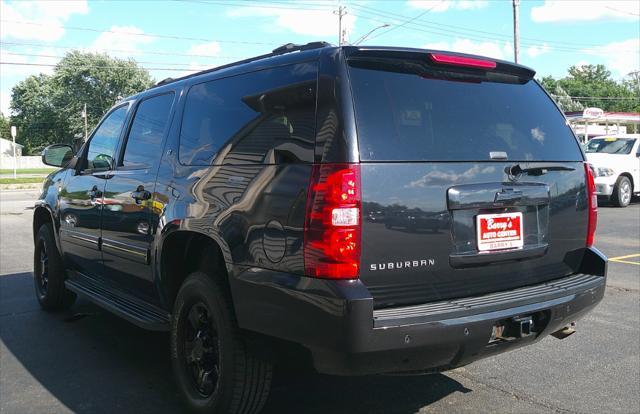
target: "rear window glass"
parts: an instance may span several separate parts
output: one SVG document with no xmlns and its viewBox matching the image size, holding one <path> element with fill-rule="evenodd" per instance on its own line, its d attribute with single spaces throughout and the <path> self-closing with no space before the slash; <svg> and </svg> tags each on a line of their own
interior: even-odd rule
<svg viewBox="0 0 640 414">
<path fill-rule="evenodd" d="M 491 153 L 505 153 L 508 160 L 563 161 L 581 161 L 582 157 L 579 147 L 563 116 L 544 92 L 534 81 L 492 82 L 476 78 L 449 80 L 423 72 L 419 73 L 380 70 L 370 65 L 355 64 L 350 64 L 350 75 L 354 99 L 361 161 L 474 161 L 491 160 Z"/>
<path fill-rule="evenodd" d="M 624 154 L 630 154 L 636 140 L 631 138 L 603 138 L 601 139 L 593 139 L 588 142 L 585 152 L 590 153 Z"/>
</svg>

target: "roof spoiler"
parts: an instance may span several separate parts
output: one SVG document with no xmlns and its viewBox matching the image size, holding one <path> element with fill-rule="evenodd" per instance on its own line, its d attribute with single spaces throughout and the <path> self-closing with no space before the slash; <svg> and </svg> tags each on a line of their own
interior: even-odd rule
<svg viewBox="0 0 640 414">
<path fill-rule="evenodd" d="M 343 49 L 347 58 L 363 58 L 368 57 L 408 59 L 415 60 L 417 56 L 424 56 L 430 66 L 439 67 L 443 67 L 475 69 L 507 74 L 526 79 L 532 79 L 536 73 L 532 68 L 506 61 L 475 55 L 466 54 L 447 51 L 407 48 L 377 47 L 359 47 L 345 46 Z"/>
</svg>

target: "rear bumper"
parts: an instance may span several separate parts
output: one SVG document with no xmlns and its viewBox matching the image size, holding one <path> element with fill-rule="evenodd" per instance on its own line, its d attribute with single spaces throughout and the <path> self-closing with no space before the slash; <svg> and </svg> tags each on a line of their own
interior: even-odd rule
<svg viewBox="0 0 640 414">
<path fill-rule="evenodd" d="M 391 309 L 374 310 L 371 295 L 360 281 L 330 281 L 307 278 L 263 270 L 247 270 L 232 279 L 232 292 L 236 301 L 236 308 L 239 324 L 243 328 L 301 344 L 310 350 L 317 370 L 327 374 L 350 375 L 441 371 L 464 365 L 481 358 L 532 343 L 582 317 L 598 304 L 604 295 L 606 276 L 606 258 L 595 249 L 587 249 L 577 274 L 535 286 L 470 298 Z M 493 326 L 517 317 L 532 317 L 535 323 L 534 333 L 526 337 L 508 341 L 489 343 Z"/>
</svg>

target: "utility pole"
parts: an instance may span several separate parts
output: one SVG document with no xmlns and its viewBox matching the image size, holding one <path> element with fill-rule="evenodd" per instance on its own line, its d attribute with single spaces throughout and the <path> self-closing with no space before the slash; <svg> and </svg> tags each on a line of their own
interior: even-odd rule
<svg viewBox="0 0 640 414">
<path fill-rule="evenodd" d="M 345 43 L 344 38 L 345 38 L 346 30 L 344 32 L 342 29 L 342 18 L 347 14 L 346 7 L 347 6 L 339 6 L 339 10 L 334 10 L 333 13 L 334 15 L 338 15 L 339 21 L 338 34 L 339 46 L 343 45 Z"/>
<path fill-rule="evenodd" d="M 514 41 L 514 62 L 518 64 L 519 56 L 519 6 L 520 0 L 512 0 L 513 6 L 513 19 Z"/>
<path fill-rule="evenodd" d="M 84 128 L 85 132 L 84 141 L 86 142 L 88 138 L 88 129 L 87 110 L 87 106 L 85 102 L 84 107 L 82 114 L 82 115 L 84 119 Z"/>
</svg>

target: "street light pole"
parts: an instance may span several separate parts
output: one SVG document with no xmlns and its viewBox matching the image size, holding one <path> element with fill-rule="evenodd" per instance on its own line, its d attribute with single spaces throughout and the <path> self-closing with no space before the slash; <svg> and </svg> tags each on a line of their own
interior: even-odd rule
<svg viewBox="0 0 640 414">
<path fill-rule="evenodd" d="M 87 107 L 85 102 L 84 107 L 82 114 L 82 115 L 84 119 L 84 130 L 85 134 L 84 141 L 86 142 L 88 138 L 88 128 L 87 111 Z"/>
<path fill-rule="evenodd" d="M 371 30 L 367 33 L 354 42 L 353 45 L 357 45 L 361 43 L 368 38 L 371 34 L 379 29 L 385 28 L 391 26 L 388 24 L 383 24 Z"/>
</svg>

